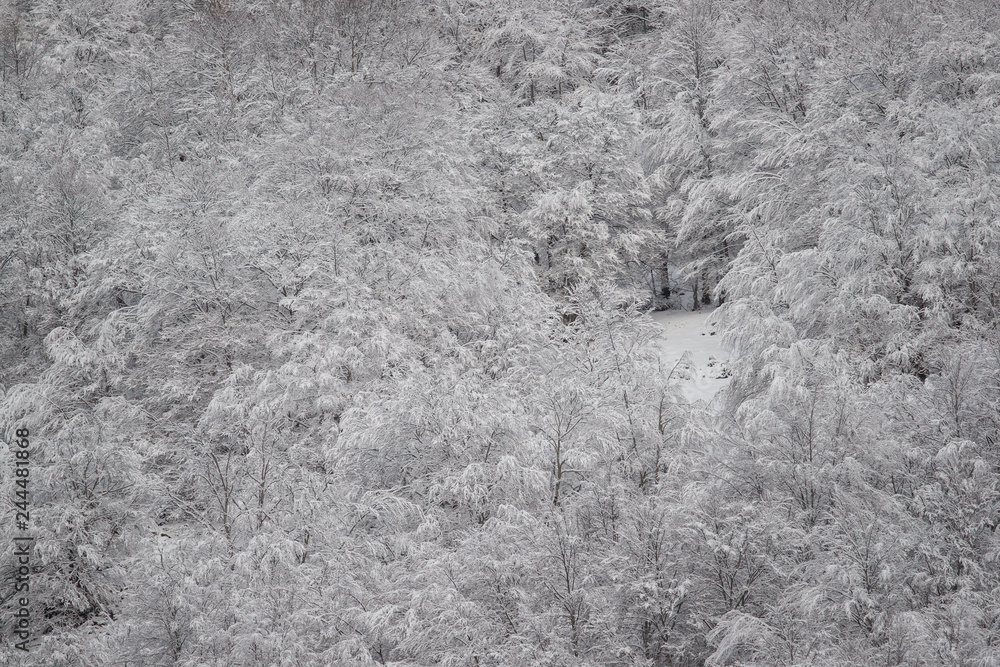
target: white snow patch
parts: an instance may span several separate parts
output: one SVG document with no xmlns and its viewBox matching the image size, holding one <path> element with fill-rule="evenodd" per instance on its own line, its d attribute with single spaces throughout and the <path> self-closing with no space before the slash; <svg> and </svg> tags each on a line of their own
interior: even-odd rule
<svg viewBox="0 0 1000 667">
<path fill-rule="evenodd" d="M 718 393 L 729 383 L 729 363 L 732 355 L 723 348 L 716 329 L 713 309 L 703 309 L 699 311 L 671 310 L 654 312 L 650 315 L 664 330 L 660 345 L 662 369 L 671 379 L 679 384 L 682 395 L 691 403 L 702 401 L 710 407 Z"/>
</svg>

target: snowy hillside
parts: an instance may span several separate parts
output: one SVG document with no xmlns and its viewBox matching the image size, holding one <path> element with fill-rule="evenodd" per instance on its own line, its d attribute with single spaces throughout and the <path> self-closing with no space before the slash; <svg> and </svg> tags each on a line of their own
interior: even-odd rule
<svg viewBox="0 0 1000 667">
<path fill-rule="evenodd" d="M 0 529 L 0 666 L 411 667 L 1000 667 L 1000 0 L 250 0 L 0 0 L 0 457 L 0 496 L 8 501 Z"/>
<path fill-rule="evenodd" d="M 665 373 L 681 384 L 681 391 L 685 398 L 692 403 L 700 401 L 711 404 L 716 395 L 729 383 L 729 366 L 730 354 L 721 346 L 721 337 L 716 334 L 712 308 L 699 311 L 672 310 L 655 312 L 651 316 L 664 330 L 661 345 L 661 363 Z"/>
</svg>

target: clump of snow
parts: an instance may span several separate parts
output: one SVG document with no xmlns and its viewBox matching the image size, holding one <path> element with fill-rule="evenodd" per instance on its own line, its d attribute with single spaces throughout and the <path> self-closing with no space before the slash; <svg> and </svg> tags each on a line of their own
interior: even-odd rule
<svg viewBox="0 0 1000 667">
<path fill-rule="evenodd" d="M 661 353 L 661 366 L 670 379 L 678 384 L 682 394 L 691 404 L 701 401 L 710 407 L 717 395 L 729 382 L 729 363 L 732 355 L 723 348 L 715 325 L 714 309 L 704 309 L 699 311 L 673 310 L 654 312 L 651 316 L 664 330 L 660 345 Z"/>
</svg>

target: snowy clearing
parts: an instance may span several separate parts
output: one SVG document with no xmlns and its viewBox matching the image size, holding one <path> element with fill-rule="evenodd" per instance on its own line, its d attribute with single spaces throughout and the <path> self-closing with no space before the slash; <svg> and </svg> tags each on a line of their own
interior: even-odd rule
<svg viewBox="0 0 1000 667">
<path fill-rule="evenodd" d="M 680 384 L 682 394 L 691 404 L 701 401 L 710 406 L 715 397 L 729 382 L 728 366 L 731 355 L 722 346 L 720 338 L 716 331 L 713 308 L 697 311 L 671 310 L 654 312 L 650 315 L 664 330 L 660 345 L 662 367 L 665 373 Z"/>
</svg>

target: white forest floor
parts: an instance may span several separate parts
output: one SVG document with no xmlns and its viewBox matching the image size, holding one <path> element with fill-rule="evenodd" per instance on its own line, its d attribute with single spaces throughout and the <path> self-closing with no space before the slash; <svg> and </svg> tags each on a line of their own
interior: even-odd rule
<svg viewBox="0 0 1000 667">
<path fill-rule="evenodd" d="M 679 384 L 683 396 L 691 403 L 702 401 L 710 407 L 714 398 L 728 383 L 728 366 L 731 356 L 722 346 L 719 334 L 715 336 L 713 309 L 706 308 L 699 311 L 671 310 L 654 312 L 650 315 L 664 330 L 661 342 L 661 355 L 663 371 Z"/>
</svg>

